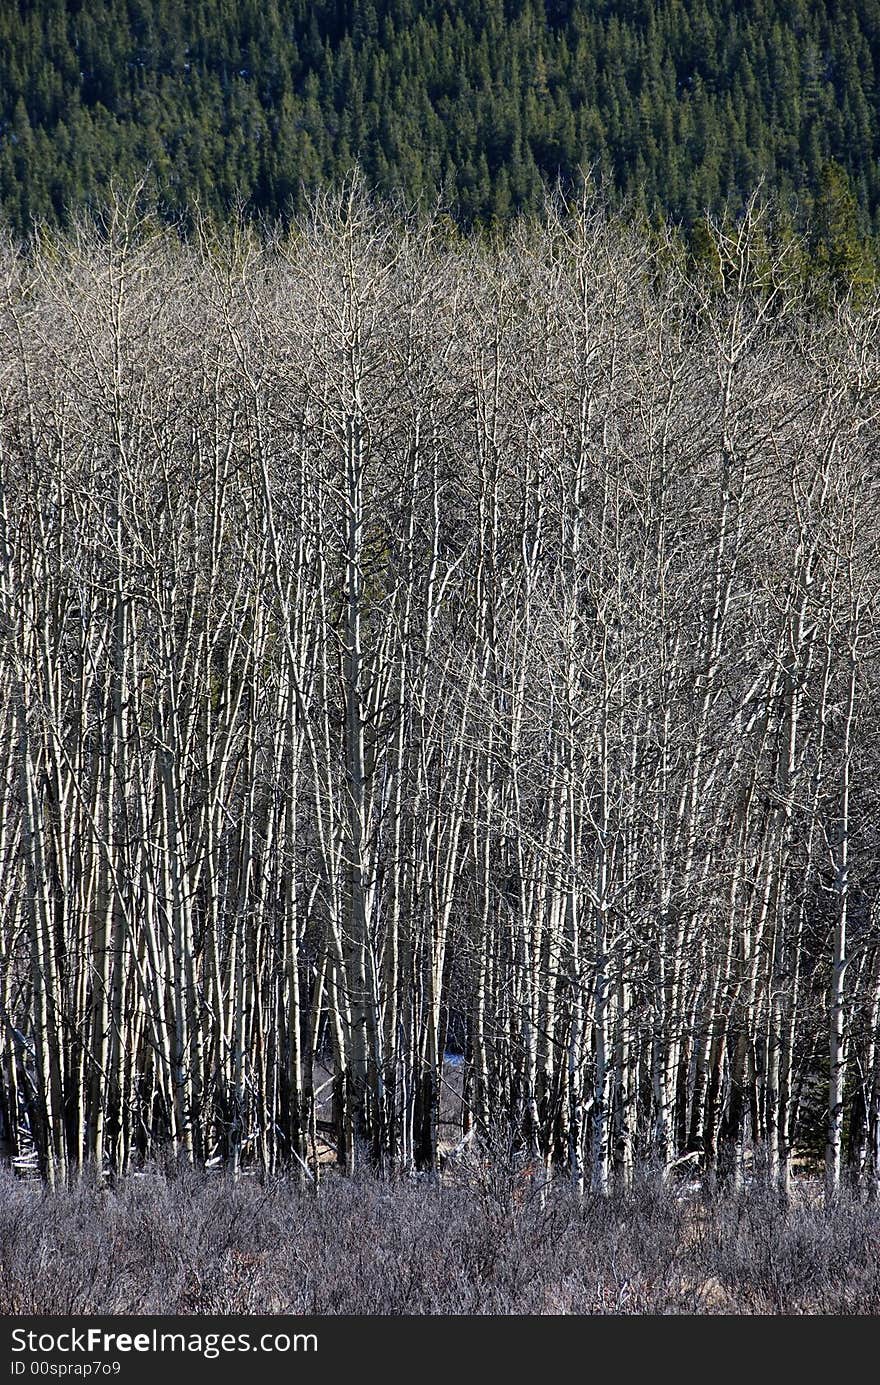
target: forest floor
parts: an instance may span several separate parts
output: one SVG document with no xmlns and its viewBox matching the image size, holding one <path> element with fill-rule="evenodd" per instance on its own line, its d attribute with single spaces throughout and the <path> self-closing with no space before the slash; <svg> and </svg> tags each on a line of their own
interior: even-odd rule
<svg viewBox="0 0 880 1385">
<path fill-rule="evenodd" d="M 565 1179 L 545 1186 L 537 1173 L 500 1147 L 492 1157 L 480 1157 L 461 1139 L 461 1076 L 454 1061 L 446 1064 L 441 1106 L 442 1177 L 345 1178 L 334 1169 L 332 1142 L 319 1140 L 324 1173 L 318 1193 L 292 1178 L 263 1178 L 254 1170 L 234 1181 L 219 1168 L 181 1173 L 149 1168 L 104 1187 L 92 1179 L 50 1195 L 29 1167 L 0 1166 L 0 1314 L 457 1314 L 880 1314 L 880 1204 L 844 1195 L 831 1211 L 823 1206 L 821 1180 L 803 1173 L 793 1179 L 788 1205 L 755 1176 L 737 1195 L 710 1195 L 688 1171 L 668 1185 L 644 1170 L 631 1196 L 576 1199 Z M 330 1121 L 329 1080 L 319 1097 L 319 1117 Z"/>
<path fill-rule="evenodd" d="M 758 1182 L 734 1196 L 708 1198 L 686 1187 L 664 1187 L 645 1175 L 630 1198 L 575 1198 L 567 1187 L 524 1186 L 521 1173 L 502 1161 L 461 1163 L 453 1180 L 346 1178 L 328 1171 L 317 1194 L 291 1179 L 229 1178 L 221 1173 L 168 1174 L 150 1169 L 102 1188 L 92 1181 L 50 1195 L 39 1182 L 0 1169 L 0 1314 L 444 1314 L 880 1314 L 880 1205 L 843 1197 L 830 1212 L 797 1179 L 789 1206 Z"/>
</svg>

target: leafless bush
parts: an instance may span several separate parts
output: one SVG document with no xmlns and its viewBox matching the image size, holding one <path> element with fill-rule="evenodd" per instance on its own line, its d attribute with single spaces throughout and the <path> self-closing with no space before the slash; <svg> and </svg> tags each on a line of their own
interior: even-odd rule
<svg viewBox="0 0 880 1385">
<path fill-rule="evenodd" d="M 789 1206 L 758 1185 L 734 1197 L 705 1199 L 642 1175 L 628 1197 L 573 1196 L 568 1186 L 545 1186 L 538 1195 L 519 1198 L 510 1169 L 485 1170 L 483 1192 L 475 1176 L 444 1181 L 327 1177 L 318 1194 L 291 1180 L 145 1172 L 105 1189 L 90 1181 L 50 1195 L 38 1184 L 0 1175 L 0 1310 L 6 1314 L 85 1313 L 491 1314 L 870 1313 L 880 1311 L 880 1207 L 843 1198 L 829 1211 L 797 1188 Z"/>
</svg>

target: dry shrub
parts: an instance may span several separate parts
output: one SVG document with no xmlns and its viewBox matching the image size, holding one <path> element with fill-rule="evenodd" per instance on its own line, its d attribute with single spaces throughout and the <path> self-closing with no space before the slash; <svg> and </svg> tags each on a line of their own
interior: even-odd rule
<svg viewBox="0 0 880 1385">
<path fill-rule="evenodd" d="M 147 1171 L 104 1189 L 87 1180 L 51 1196 L 39 1185 L 0 1171 L 0 1311 L 7 1314 L 218 1313 L 379 1314 L 481 1314 L 880 1313 L 880 1206 L 843 1197 L 831 1211 L 799 1193 L 788 1206 L 761 1184 L 735 1196 L 706 1198 L 669 1187 L 646 1172 L 629 1197 L 575 1199 L 568 1187 L 523 1183 L 522 1168 L 504 1165 L 466 1167 L 444 1180 L 325 1177 L 318 1196 L 294 1180 Z"/>
</svg>

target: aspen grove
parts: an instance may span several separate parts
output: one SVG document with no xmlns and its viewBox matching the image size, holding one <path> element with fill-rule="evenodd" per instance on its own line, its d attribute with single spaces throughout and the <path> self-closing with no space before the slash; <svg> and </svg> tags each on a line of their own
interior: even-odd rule
<svg viewBox="0 0 880 1385">
<path fill-rule="evenodd" d="M 786 1187 L 807 1134 L 825 1162 L 826 1190 L 880 1182 L 880 678 L 880 301 L 834 301 L 804 286 L 755 201 L 739 220 L 706 227 L 711 252 L 696 269 L 671 234 L 648 234 L 582 198 L 491 241 L 371 206 L 356 185 L 320 200 L 286 235 L 198 228 L 188 242 L 119 200 L 102 225 L 0 249 L 0 1145 L 59 1184 L 88 1166 L 119 1174 L 150 1158 L 319 1174 L 322 1148 L 342 1167 L 437 1171 L 449 1143 L 489 1149 L 498 1138 L 577 1190 L 627 1189 L 642 1161 L 736 1184 L 752 1169 Z M 439 1115 L 447 1052 L 461 1061 L 460 1127 L 442 1144 Z M 320 1121 L 316 1092 L 329 1073 L 333 1118 Z"/>
</svg>

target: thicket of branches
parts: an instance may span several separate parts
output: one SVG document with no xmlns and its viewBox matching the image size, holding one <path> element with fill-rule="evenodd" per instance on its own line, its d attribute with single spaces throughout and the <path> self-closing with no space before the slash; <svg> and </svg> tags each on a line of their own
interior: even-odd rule
<svg viewBox="0 0 880 1385">
<path fill-rule="evenodd" d="M 444 1315 L 559 1314 L 877 1314 L 880 1310 L 880 1204 L 842 1194 L 830 1210 L 798 1196 L 787 1206 L 764 1184 L 691 1201 L 639 1174 L 627 1196 L 573 1195 L 567 1184 L 524 1195 L 515 1165 L 500 1161 L 487 1177 L 474 1168 L 454 1183 L 355 1176 L 324 1179 L 319 1197 L 286 1177 L 226 1179 L 186 1170 L 169 1180 L 152 1169 L 101 1188 L 88 1178 L 46 1197 L 34 1180 L 17 1180 L 0 1169 L 0 1311 L 7 1315 L 172 1314 Z"/>
<path fill-rule="evenodd" d="M 880 1174 L 878 613 L 880 305 L 815 310 L 753 205 L 738 227 L 714 230 L 713 273 L 690 271 L 670 243 L 652 242 L 588 204 L 554 210 L 494 248 L 384 216 L 349 188 L 274 243 L 242 230 L 185 244 L 119 205 L 102 230 L 0 255 L 0 1126 L 13 1154 L 33 1146 L 50 1181 L 90 1164 L 120 1172 L 151 1156 L 319 1172 L 316 1070 L 326 1061 L 333 1076 L 333 1147 L 341 1165 L 436 1169 L 443 1052 L 463 1054 L 462 1139 L 503 1139 L 582 1188 L 628 1187 L 641 1157 L 670 1169 L 685 1156 L 736 1184 L 747 1157 L 786 1185 L 796 1145 L 826 1143 L 828 1186 Z"/>
</svg>

